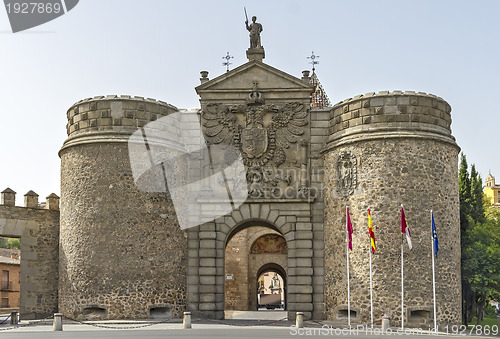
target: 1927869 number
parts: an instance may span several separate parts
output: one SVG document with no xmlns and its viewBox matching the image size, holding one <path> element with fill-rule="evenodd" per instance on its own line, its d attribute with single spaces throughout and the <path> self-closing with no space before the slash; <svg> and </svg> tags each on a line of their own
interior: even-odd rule
<svg viewBox="0 0 500 339">
<path fill-rule="evenodd" d="M 445 331 L 450 334 L 457 335 L 491 335 L 496 336 L 499 332 L 499 327 L 496 325 L 491 326 L 487 325 L 481 326 L 483 325 L 467 325 L 469 326 L 462 325 L 458 326 L 457 324 L 452 326 L 445 326 Z"/>
<path fill-rule="evenodd" d="M 60 2 L 49 3 L 51 2 L 44 3 L 40 2 L 23 2 L 17 3 L 7 3 L 6 5 L 7 11 L 10 15 L 11 13 L 20 14 L 25 14 L 36 13 L 43 14 L 60 13 L 62 10 Z"/>
</svg>

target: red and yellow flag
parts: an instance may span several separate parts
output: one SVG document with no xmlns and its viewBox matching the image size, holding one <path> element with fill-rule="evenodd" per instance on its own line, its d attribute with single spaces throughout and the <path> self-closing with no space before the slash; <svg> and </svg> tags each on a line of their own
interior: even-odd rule
<svg viewBox="0 0 500 339">
<path fill-rule="evenodd" d="M 376 247 L 375 242 L 375 238 L 372 226 L 372 220 L 371 216 L 370 209 L 368 209 L 368 215 L 369 229 L 369 233 L 371 241 L 371 249 L 372 253 L 375 253 Z"/>
</svg>

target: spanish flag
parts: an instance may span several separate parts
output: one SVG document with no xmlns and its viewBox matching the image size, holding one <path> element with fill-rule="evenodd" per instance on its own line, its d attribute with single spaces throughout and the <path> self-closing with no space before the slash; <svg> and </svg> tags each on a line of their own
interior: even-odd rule
<svg viewBox="0 0 500 339">
<path fill-rule="evenodd" d="M 371 216 L 370 209 L 368 209 L 368 215 L 369 229 L 369 233 L 371 241 L 371 249 L 372 253 L 375 253 L 376 247 L 375 242 L 375 238 L 372 226 L 372 220 Z"/>
<path fill-rule="evenodd" d="M 401 232 L 406 235 L 407 242 L 410 250 L 412 249 L 412 247 L 411 236 L 409 227 L 408 227 L 405 215 L 403 208 L 403 205 L 401 205 Z"/>
</svg>

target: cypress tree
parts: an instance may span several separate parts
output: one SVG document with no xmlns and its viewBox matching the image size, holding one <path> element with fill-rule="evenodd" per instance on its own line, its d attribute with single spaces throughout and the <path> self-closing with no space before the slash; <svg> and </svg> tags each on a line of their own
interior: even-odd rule
<svg viewBox="0 0 500 339">
<path fill-rule="evenodd" d="M 484 197 L 482 182 L 482 178 L 477 172 L 473 163 L 471 170 L 470 181 L 471 188 L 470 199 L 471 199 L 470 204 L 470 215 L 475 222 L 483 223 L 485 220 Z"/>
</svg>

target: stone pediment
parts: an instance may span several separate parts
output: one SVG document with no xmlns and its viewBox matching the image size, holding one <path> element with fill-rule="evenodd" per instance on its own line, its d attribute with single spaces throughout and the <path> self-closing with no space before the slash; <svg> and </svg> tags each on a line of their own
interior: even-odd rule
<svg viewBox="0 0 500 339">
<path fill-rule="evenodd" d="M 197 93 L 203 97 L 203 93 L 209 92 L 228 91 L 230 92 L 245 91 L 254 87 L 256 81 L 259 91 L 272 90 L 284 90 L 312 92 L 314 88 L 311 84 L 268 65 L 258 61 L 250 61 L 201 85 L 196 88 Z"/>
</svg>

